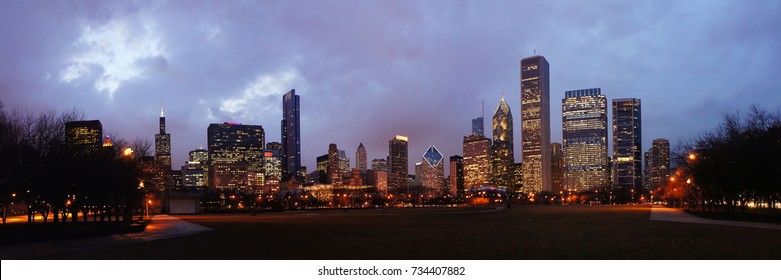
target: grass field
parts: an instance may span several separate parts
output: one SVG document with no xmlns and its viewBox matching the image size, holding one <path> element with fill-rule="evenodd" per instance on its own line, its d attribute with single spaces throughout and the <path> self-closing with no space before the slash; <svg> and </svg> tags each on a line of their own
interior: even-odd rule
<svg viewBox="0 0 781 280">
<path fill-rule="evenodd" d="M 650 206 L 539 206 L 514 206 L 509 209 L 494 210 L 489 208 L 447 208 L 364 210 L 334 210 L 260 214 L 256 216 L 245 215 L 220 215 L 178 216 L 185 220 L 215 229 L 215 231 L 175 238 L 92 250 L 44 256 L 46 259 L 316 259 L 599 259 L 778 259 L 781 255 L 781 232 L 774 230 L 654 221 L 649 220 Z"/>
</svg>

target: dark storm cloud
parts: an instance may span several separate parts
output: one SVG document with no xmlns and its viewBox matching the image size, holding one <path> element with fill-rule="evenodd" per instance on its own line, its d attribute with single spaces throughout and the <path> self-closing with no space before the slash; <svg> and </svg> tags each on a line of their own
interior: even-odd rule
<svg viewBox="0 0 781 280">
<path fill-rule="evenodd" d="M 601 87 L 608 98 L 635 97 L 643 99 L 644 149 L 654 138 L 687 139 L 716 126 L 722 115 L 756 102 L 774 110 L 781 104 L 777 74 L 781 68 L 778 1 L 738 2 L 607 1 L 593 2 L 552 1 L 516 2 L 426 1 L 345 1 L 115 2 L 5 2 L 0 5 L 0 89 L 5 105 L 34 109 L 79 107 L 91 118 L 101 119 L 106 129 L 127 138 L 140 137 L 153 140 L 160 104 L 164 104 L 172 140 L 175 166 L 185 160 L 187 151 L 205 145 L 208 123 L 230 121 L 264 125 L 268 141 L 280 140 L 281 96 L 293 87 L 302 98 L 303 163 L 313 170 L 315 157 L 325 153 L 329 143 L 334 142 L 352 158 L 360 141 L 367 147 L 369 159 L 387 157 L 389 140 L 396 134 L 410 136 L 410 165 L 414 164 L 431 143 L 447 156 L 461 154 L 461 138 L 470 132 L 470 119 L 480 115 L 480 102 L 485 101 L 486 127 L 490 132 L 490 118 L 503 92 L 515 118 L 516 160 L 520 162 L 519 61 L 536 50 L 551 62 L 551 130 L 554 141 L 561 141 L 561 99 L 565 90 Z"/>
</svg>

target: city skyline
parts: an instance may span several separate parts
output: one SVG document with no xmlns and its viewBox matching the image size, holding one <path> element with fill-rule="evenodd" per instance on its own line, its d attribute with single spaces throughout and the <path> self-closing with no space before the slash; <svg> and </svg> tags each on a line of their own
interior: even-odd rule
<svg viewBox="0 0 781 280">
<path fill-rule="evenodd" d="M 83 110 L 87 119 L 101 120 L 105 134 L 128 139 L 143 138 L 155 143 L 159 102 L 166 104 L 166 133 L 170 134 L 174 169 L 186 163 L 188 151 L 207 146 L 205 131 L 210 123 L 236 122 L 264 126 L 268 142 L 282 142 L 279 129 L 282 94 L 296 88 L 301 98 L 302 165 L 313 171 L 316 157 L 325 153 L 329 142 L 350 149 L 364 143 L 369 159 L 387 157 L 386 141 L 396 135 L 409 136 L 409 155 L 420 155 L 432 143 L 447 157 L 460 154 L 463 136 L 470 134 L 469 121 L 479 114 L 481 102 L 495 103 L 503 90 L 511 110 L 519 112 L 518 60 L 535 54 L 544 55 L 551 65 L 551 142 L 561 142 L 560 100 L 567 89 L 601 87 L 607 99 L 636 98 L 643 100 L 643 148 L 657 138 L 669 138 L 671 147 L 715 127 L 724 113 L 747 109 L 750 104 L 781 104 L 781 98 L 771 92 L 781 84 L 772 73 L 778 73 L 779 55 L 775 48 L 781 40 L 774 27 L 779 25 L 778 3 L 761 2 L 750 5 L 728 2 L 700 6 L 691 3 L 655 4 L 645 8 L 635 3 L 594 3 L 585 8 L 579 4 L 541 3 L 540 14 L 529 16 L 536 22 L 551 24 L 551 34 L 566 32 L 566 37 L 538 34 L 515 19 L 516 12 L 536 5 L 527 3 L 483 6 L 466 3 L 442 8 L 426 2 L 412 5 L 350 3 L 355 9 L 368 12 L 354 18 L 308 13 L 298 16 L 299 7 L 293 4 L 274 4 L 245 7 L 235 3 L 214 14 L 208 4 L 193 3 L 192 12 L 175 18 L 185 20 L 198 17 L 196 28 L 166 18 L 179 8 L 176 3 L 141 6 L 123 3 L 98 3 L 40 10 L 39 3 L 7 3 L 3 3 L 0 32 L 5 35 L 0 72 L 0 88 L 5 107 L 33 111 L 74 108 Z M 520 162 L 520 133 L 514 136 L 515 162 Z M 319 3 L 309 3 L 337 14 L 344 13 Z M 375 14 L 376 4 L 390 13 Z M 520 120 L 516 118 L 514 130 L 521 132 Z M 417 27 L 403 34 L 404 25 Z M 385 35 L 376 34 L 375 29 L 389 30 Z M 315 33 L 321 27 L 329 37 Z M 624 15 L 611 15 L 611 11 L 622 11 Z M 655 22 L 654 28 L 647 28 L 646 22 Z M 352 28 L 362 22 L 367 28 Z M 687 118 L 675 118 L 685 112 Z"/>
</svg>

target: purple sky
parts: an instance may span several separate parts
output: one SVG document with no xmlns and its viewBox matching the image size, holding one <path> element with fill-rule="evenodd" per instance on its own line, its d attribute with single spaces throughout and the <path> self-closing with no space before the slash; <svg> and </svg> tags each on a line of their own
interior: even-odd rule
<svg viewBox="0 0 781 280">
<path fill-rule="evenodd" d="M 516 161 L 520 161 L 519 60 L 535 51 L 547 58 L 551 66 L 551 139 L 561 142 L 561 100 L 566 90 L 600 87 L 608 99 L 631 97 L 643 99 L 643 150 L 647 150 L 653 138 L 669 138 L 673 145 L 715 127 L 724 113 L 747 109 L 753 102 L 775 111 L 781 106 L 781 1 L 488 1 L 270 1 L 252 2 L 140 1 L 136 3 L 101 1 L 0 1 L 0 98 L 8 109 L 15 107 L 32 111 L 73 108 L 83 109 L 88 119 L 100 119 L 106 132 L 125 138 L 155 139 L 161 100 L 165 105 L 168 129 L 172 136 L 174 168 L 184 163 L 188 151 L 206 145 L 206 130 L 209 123 L 233 121 L 264 126 L 267 141 L 280 141 L 281 96 L 293 87 L 301 97 L 302 119 L 302 164 L 314 170 L 315 157 L 326 153 L 331 141 L 346 151 L 352 162 L 359 141 L 366 145 L 369 160 L 388 156 L 388 141 L 396 134 L 410 136 L 410 167 L 432 143 L 447 157 L 462 153 L 462 137 L 470 132 L 470 120 L 480 114 L 480 101 L 486 101 L 486 128 L 503 92 L 514 117 Z"/>
</svg>

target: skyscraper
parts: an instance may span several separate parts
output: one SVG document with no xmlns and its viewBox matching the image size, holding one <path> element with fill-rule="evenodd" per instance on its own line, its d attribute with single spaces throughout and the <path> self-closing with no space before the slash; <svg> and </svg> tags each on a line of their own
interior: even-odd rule
<svg viewBox="0 0 781 280">
<path fill-rule="evenodd" d="M 563 190 L 564 171 L 564 154 L 560 143 L 555 142 L 551 144 L 551 168 L 552 188 L 552 192 L 557 193 Z"/>
<path fill-rule="evenodd" d="M 356 162 L 356 169 L 357 167 L 360 172 L 365 172 L 367 169 L 367 155 L 366 150 L 362 143 L 360 143 L 357 149 L 355 158 Z"/>
<path fill-rule="evenodd" d="M 565 91 L 565 97 L 562 101 L 562 127 L 564 158 L 564 180 L 563 185 L 566 190 L 578 191 L 593 190 L 606 185 L 608 181 L 608 144 L 607 139 L 608 135 L 607 120 L 607 99 L 601 92 L 600 88 Z"/>
<path fill-rule="evenodd" d="M 550 137 L 549 64 L 543 56 L 534 56 L 521 59 L 521 125 L 523 174 L 524 190 L 528 192 L 551 191 L 551 168 Z"/>
<path fill-rule="evenodd" d="M 405 136 L 398 135 L 389 141 L 388 176 L 388 187 L 390 192 L 396 192 L 406 190 L 408 173 L 408 138 Z"/>
<path fill-rule="evenodd" d="M 641 183 L 642 165 L 642 150 L 641 103 L 640 99 L 630 98 L 612 100 L 613 127 L 613 185 L 619 188 L 623 188 L 636 189 L 642 187 Z"/>
<path fill-rule="evenodd" d="M 300 177 L 301 162 L 300 131 L 300 96 L 295 94 L 295 89 L 292 89 L 283 96 L 283 118 L 281 122 L 282 132 L 282 161 L 284 177 L 282 181 L 287 181 L 292 176 Z M 300 182 L 303 178 L 297 178 Z"/>
<path fill-rule="evenodd" d="M 327 170 L 328 178 L 328 183 L 339 187 L 342 183 L 342 168 L 338 149 L 336 144 L 332 143 L 329 145 L 328 154 Z"/>
<path fill-rule="evenodd" d="M 375 171 L 388 171 L 387 160 L 385 159 L 373 159 L 371 163 L 371 169 Z"/>
<path fill-rule="evenodd" d="M 170 134 L 166 133 L 166 127 L 164 113 L 162 106 L 161 105 L 161 109 L 159 121 L 159 133 L 155 135 L 155 161 L 157 165 L 165 171 L 170 171 L 172 163 L 171 162 L 171 138 Z"/>
<path fill-rule="evenodd" d="M 256 180 L 249 181 L 249 172 L 256 174 L 262 174 L 262 163 L 263 149 L 265 145 L 265 134 L 261 125 L 244 125 L 237 123 L 227 122 L 222 124 L 210 124 L 207 130 L 207 139 L 209 158 L 209 175 L 210 187 L 219 189 L 246 190 L 258 186 L 249 185 Z"/>
<path fill-rule="evenodd" d="M 491 184 L 491 176 L 490 172 L 491 166 L 491 139 L 486 138 L 481 134 L 465 136 L 463 142 L 464 186 L 465 190 L 473 188 L 477 188 Z"/>
<path fill-rule="evenodd" d="M 66 145 L 73 151 L 77 153 L 89 153 L 97 151 L 102 147 L 102 123 L 98 120 L 89 120 L 87 121 L 77 121 L 65 123 Z"/>
<path fill-rule="evenodd" d="M 421 165 L 422 173 L 422 184 L 428 194 L 435 195 L 443 195 L 447 194 L 444 183 L 444 157 L 435 146 L 431 145 L 422 156 L 423 161 Z"/>
<path fill-rule="evenodd" d="M 502 96 L 493 116 L 493 136 L 492 161 L 492 169 L 491 171 L 493 184 L 504 188 L 511 187 L 514 175 L 513 130 L 513 121 L 510 109 Z"/>
<path fill-rule="evenodd" d="M 479 117 L 474 119 L 472 119 L 472 134 L 475 135 L 483 135 L 484 133 L 484 120 L 483 115 Z"/>
<path fill-rule="evenodd" d="M 458 155 L 450 156 L 450 173 L 449 194 L 453 196 L 462 196 L 464 192 L 464 166 L 463 157 Z"/>
<path fill-rule="evenodd" d="M 646 154 L 646 159 L 647 181 L 646 188 L 653 189 L 667 182 L 670 174 L 670 145 L 669 140 L 661 138 L 657 139 L 654 139 L 651 147 Z"/>
</svg>

